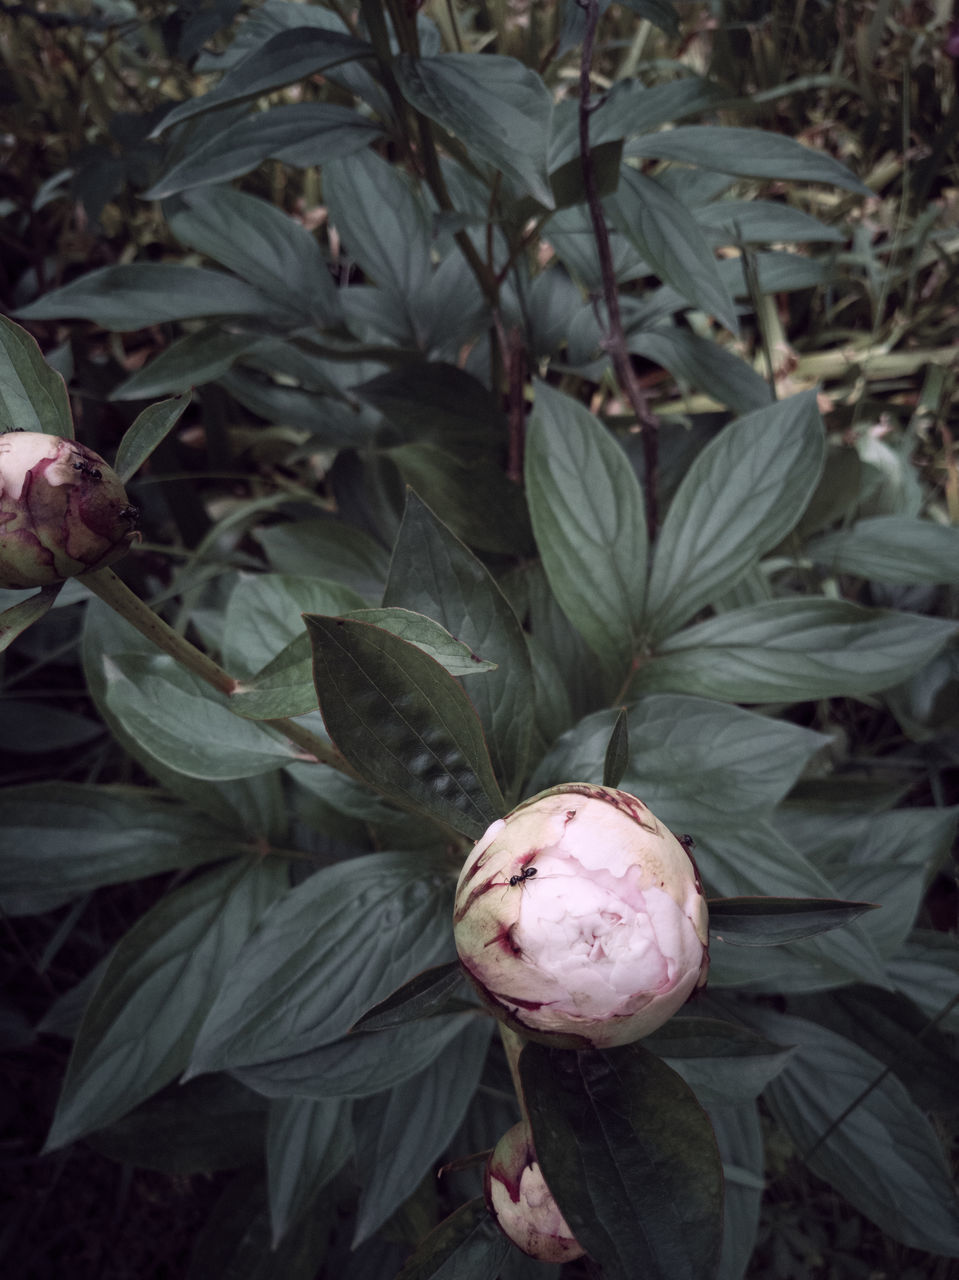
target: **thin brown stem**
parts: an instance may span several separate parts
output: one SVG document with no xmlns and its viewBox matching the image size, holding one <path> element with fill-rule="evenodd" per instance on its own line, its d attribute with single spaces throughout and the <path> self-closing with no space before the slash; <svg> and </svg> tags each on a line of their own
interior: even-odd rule
<svg viewBox="0 0 959 1280">
<path fill-rule="evenodd" d="M 599 258 L 606 317 L 604 347 L 609 352 L 620 388 L 628 399 L 642 432 L 645 472 L 646 519 L 650 540 L 654 537 L 658 522 L 657 481 L 659 420 L 649 407 L 646 395 L 633 368 L 623 328 L 608 231 L 599 194 L 589 137 L 589 123 L 592 110 L 590 74 L 599 10 L 598 0 L 576 0 L 587 13 L 580 69 L 579 130 L 580 152 L 584 185 Z"/>
</svg>

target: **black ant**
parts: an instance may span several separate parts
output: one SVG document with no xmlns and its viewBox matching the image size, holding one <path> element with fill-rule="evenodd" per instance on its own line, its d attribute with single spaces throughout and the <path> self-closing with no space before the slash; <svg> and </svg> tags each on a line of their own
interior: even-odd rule
<svg viewBox="0 0 959 1280">
<path fill-rule="evenodd" d="M 74 461 L 73 466 L 74 470 L 80 472 L 94 481 L 98 481 L 102 479 L 102 472 L 84 459 L 79 461 Z"/>
<path fill-rule="evenodd" d="M 510 887 L 515 887 L 520 885 L 527 880 L 535 877 L 538 873 L 537 867 L 525 867 L 521 873 L 511 876 L 508 883 Z"/>
<path fill-rule="evenodd" d="M 692 836 L 688 834 L 683 834 L 678 837 L 678 841 L 689 855 L 696 846 L 695 842 Z"/>
<path fill-rule="evenodd" d="M 121 508 L 118 514 L 123 519 L 129 522 L 131 526 L 135 528 L 139 524 L 140 514 L 139 508 L 131 504 Z"/>
</svg>

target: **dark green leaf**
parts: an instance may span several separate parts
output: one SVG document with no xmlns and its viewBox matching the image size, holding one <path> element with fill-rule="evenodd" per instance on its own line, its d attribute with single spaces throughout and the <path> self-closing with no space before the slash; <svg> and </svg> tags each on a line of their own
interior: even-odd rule
<svg viewBox="0 0 959 1280">
<path fill-rule="evenodd" d="M 709 903 L 711 933 L 724 942 L 747 947 L 780 945 L 840 927 L 876 907 L 874 903 L 818 899 L 760 897 L 712 898 Z"/>
<path fill-rule="evenodd" d="M 426 1177 L 459 1128 L 479 1081 L 493 1027 L 490 1019 L 473 1019 L 462 1034 L 421 1073 L 385 1093 L 356 1105 L 356 1162 L 361 1187 L 353 1246 L 367 1239 L 408 1198 L 412 1190 Z"/>
<path fill-rule="evenodd" d="M 115 1120 L 178 1076 L 188 1062 L 196 1033 L 215 999 L 220 982 L 268 904 L 286 887 L 286 869 L 278 862 L 234 862 L 194 880 L 162 899 L 124 938 L 118 946 L 86 1012 L 74 1048 L 46 1148 L 55 1149 Z"/>
<path fill-rule="evenodd" d="M 618 714 L 611 733 L 604 760 L 602 786 L 617 788 L 628 766 L 629 754 L 628 711 L 624 708 Z"/>
<path fill-rule="evenodd" d="M 295 316 L 299 311 L 303 322 L 332 327 L 340 321 L 338 294 L 318 243 L 312 234 L 270 202 L 226 186 L 194 190 L 170 202 L 175 206 L 166 214 L 170 229 L 181 243 L 214 259 L 259 289 L 277 305 Z M 296 281 L 296 290 L 290 290 L 291 281 Z"/>
<path fill-rule="evenodd" d="M 0 611 L 0 653 L 10 646 L 24 631 L 47 614 L 54 604 L 63 586 L 62 582 L 44 587 L 37 593 Z"/>
<path fill-rule="evenodd" d="M 740 176 L 829 183 L 862 195 L 872 195 L 870 189 L 860 182 L 850 170 L 822 150 L 809 148 L 782 134 L 761 130 L 713 126 L 691 125 L 646 135 L 628 144 L 628 154 L 635 157 L 654 157 L 703 167 Z"/>
<path fill-rule="evenodd" d="M 401 91 L 409 103 L 463 142 L 472 155 L 507 176 L 547 208 L 554 207 L 546 165 L 552 98 L 540 76 L 513 58 L 487 54 L 449 53 L 423 59 L 401 54 L 395 65 Z"/>
<path fill-rule="evenodd" d="M 271 526 L 257 530 L 256 537 L 272 566 L 278 573 L 326 579 L 353 589 L 368 603 L 379 605 L 389 567 L 389 554 L 368 533 L 327 517 Z"/>
<path fill-rule="evenodd" d="M 956 631 L 956 623 L 915 614 L 864 608 L 846 601 L 807 597 L 730 610 L 667 638 L 652 659 L 639 668 L 631 689 L 681 692 L 738 702 L 783 702 L 872 693 L 904 680 L 931 659 Z"/>
<path fill-rule="evenodd" d="M 185 335 L 172 343 L 155 358 L 122 382 L 110 395 L 111 400 L 143 399 L 172 392 L 176 393 L 218 379 L 230 370 L 238 358 L 254 349 L 265 340 L 261 333 L 233 333 L 224 331 L 220 325 L 214 325 Z"/>
<path fill-rule="evenodd" d="M 199 1036 L 191 1066 L 192 1074 L 289 1058 L 335 1041 L 353 1025 L 357 1017 L 423 968 L 448 958 L 451 944 L 446 918 L 449 909 L 451 885 L 425 858 L 401 853 L 381 853 L 347 861 L 316 873 L 276 903 L 230 969 Z"/>
<path fill-rule="evenodd" d="M 152 792 L 134 788 L 88 786 L 67 782 L 28 784 L 0 791 L 0 901 L 4 912 L 13 916 L 46 911 L 100 886 L 139 879 L 166 871 L 183 870 L 239 852 L 239 844 L 229 831 Z"/>
<path fill-rule="evenodd" d="M 314 675 L 320 706 L 330 738 L 355 770 L 387 797 L 413 805 L 476 840 L 506 807 L 497 785 L 479 720 L 465 692 L 445 670 L 419 649 L 368 623 L 309 615 L 306 620 L 314 652 Z"/>
<path fill-rule="evenodd" d="M 674 326 L 632 331 L 626 339 L 629 350 L 663 366 L 677 379 L 705 392 L 737 413 L 743 414 L 771 403 L 771 395 L 767 382 L 742 359 L 713 341 Z"/>
<path fill-rule="evenodd" d="M 0 314 L 0 433 L 12 429 L 49 434 L 67 439 L 74 439 L 73 423 L 65 381 L 45 360 L 36 341 L 27 331 L 4 316 Z"/>
<path fill-rule="evenodd" d="M 358 1020 L 353 1029 L 367 1031 L 383 1030 L 435 1014 L 444 1010 L 451 1000 L 463 987 L 463 973 L 458 960 L 425 970 L 368 1011 Z"/>
<path fill-rule="evenodd" d="M 351 393 L 378 409 L 401 432 L 404 442 L 428 441 L 450 447 L 466 456 L 470 450 L 488 451 L 490 439 L 499 448 L 506 444 L 507 424 L 498 401 L 478 379 L 455 366 L 440 362 L 418 362 L 385 373 L 351 388 Z"/>
<path fill-rule="evenodd" d="M 723 200 L 697 207 L 695 218 L 713 245 L 796 242 L 801 243 L 815 242 L 842 243 L 846 238 L 842 231 L 830 226 L 787 204 L 761 200 Z"/>
<path fill-rule="evenodd" d="M 176 263 L 141 263 L 100 268 L 46 294 L 17 313 L 27 318 L 42 320 L 77 318 L 93 321 L 104 327 L 124 331 L 144 329 L 151 325 L 190 318 L 223 315 L 246 315 L 274 321 L 288 319 L 286 308 L 280 309 L 251 285 L 225 273 Z"/>
<path fill-rule="evenodd" d="M 678 36 L 680 29 L 680 20 L 679 15 L 674 5 L 667 0 L 621 0 L 623 7 L 627 8 L 643 19 L 650 22 L 670 36 Z"/>
<path fill-rule="evenodd" d="M 717 1280 L 742 1280 L 755 1246 L 760 1217 L 760 1207 L 765 1188 L 763 1132 L 756 1103 L 735 1105 L 711 1106 L 708 1111 L 722 1154 L 725 1179 L 724 1227 L 722 1252 Z"/>
<path fill-rule="evenodd" d="M 538 384 L 525 452 L 527 494 L 535 535 L 550 585 L 563 610 L 615 678 L 622 678 L 632 656 L 635 634 L 643 608 L 647 541 L 643 495 L 627 458 L 602 425 L 580 403 L 543 384 Z"/>
<path fill-rule="evenodd" d="M 396 1280 L 480 1280 L 497 1280 L 503 1264 L 513 1247 L 489 1215 L 484 1197 L 479 1196 L 463 1205 L 441 1223 L 421 1243 L 405 1264 Z"/>
<path fill-rule="evenodd" d="M 177 122 L 233 102 L 260 96 L 276 88 L 359 59 L 373 58 L 371 46 L 347 33 L 304 26 L 278 32 L 237 65 L 229 70 L 215 88 L 206 94 L 188 99 L 176 106 L 164 117 L 151 136 L 155 136 Z"/>
<path fill-rule="evenodd" d="M 246 174 L 268 158 L 299 168 L 319 166 L 365 147 L 381 133 L 380 126 L 349 107 L 320 102 L 278 105 L 251 117 L 245 117 L 188 150 L 143 196 L 147 199 L 160 199 L 194 187 L 223 182 Z"/>
<path fill-rule="evenodd" d="M 639 1273 L 650 1280 L 700 1280 L 715 1273 L 721 1244 L 723 1181 L 720 1157 L 710 1122 L 690 1089 L 671 1068 L 637 1044 L 613 1050 L 575 1053 L 527 1043 L 520 1058 L 520 1071 L 538 1158 L 548 1184 L 574 1235 L 611 1280 L 634 1280 Z"/>
<path fill-rule="evenodd" d="M 624 165 L 617 193 L 605 202 L 616 227 L 630 239 L 644 260 L 663 282 L 671 286 L 694 306 L 715 317 L 733 333 L 738 333 L 739 327 L 734 303 L 720 277 L 714 256 L 693 216 L 684 205 L 656 180 Z"/>
<path fill-rule="evenodd" d="M 847 529 L 823 535 L 807 544 L 804 554 L 833 573 L 849 573 L 879 582 L 910 585 L 920 582 L 934 584 L 959 582 L 959 528 L 904 516 L 879 516 L 858 521 Z"/>
<path fill-rule="evenodd" d="M 882 1064 L 849 1040 L 803 1019 L 757 1010 L 749 1016 L 768 1035 L 798 1047 L 783 1073 L 769 1085 L 765 1096 L 776 1117 L 789 1134 L 811 1170 L 826 1181 L 887 1234 L 909 1246 L 952 1257 L 959 1257 L 959 1215 L 953 1178 L 934 1129 L 893 1073 L 884 1074 Z"/>
<path fill-rule="evenodd" d="M 776 545 L 796 523 L 818 479 L 824 450 L 823 430 L 813 393 L 806 393 L 753 412 L 729 425 L 700 452 L 684 477 L 666 515 L 656 547 L 647 596 L 647 628 L 657 638 L 668 636 L 703 606 L 723 595 L 765 551 Z"/>
<path fill-rule="evenodd" d="M 519 784 L 527 765 L 532 719 L 533 690 L 531 667 L 525 637 L 513 611 L 485 566 L 445 527 L 418 497 L 410 492 L 394 551 L 383 603 L 401 605 L 437 619 L 458 639 L 498 666 L 480 681 L 470 682 L 469 695 L 482 722 L 494 768 L 505 792 Z"/>
<path fill-rule="evenodd" d="M 192 399 L 188 393 L 151 405 L 140 413 L 125 433 L 118 448 L 114 468 L 124 483 L 128 482 L 177 423 Z"/>
<path fill-rule="evenodd" d="M 681 1016 L 672 1019 L 657 1031 L 643 1040 L 643 1046 L 667 1061 L 692 1089 L 704 1107 L 748 1101 L 758 1097 L 767 1084 L 782 1070 L 792 1051 L 775 1044 L 745 1028 L 719 1019 Z"/>
<path fill-rule="evenodd" d="M 229 708 L 228 699 L 165 655 L 121 653 L 106 659 L 106 706 L 124 728 L 140 745 L 145 752 L 165 766 L 192 777 L 213 780 L 245 778 L 277 768 L 295 758 L 295 749 L 274 731 L 237 717 Z"/>
<path fill-rule="evenodd" d="M 364 1098 L 388 1090 L 420 1073 L 447 1050 L 454 1041 L 477 1022 L 477 1014 L 471 1012 L 438 1016 L 423 1022 L 412 1023 L 379 1032 L 353 1033 L 320 1048 L 291 1057 L 238 1068 L 235 1073 L 246 1084 L 269 1097 Z"/>
<path fill-rule="evenodd" d="M 288 573 L 241 573 L 237 577 L 226 606 L 221 644 L 224 665 L 232 672 L 244 676 L 257 671 L 280 655 L 290 643 L 307 636 L 302 614 L 309 612 L 338 613 L 363 607 L 363 600 L 359 593 L 337 581 Z"/>
<path fill-rule="evenodd" d="M 275 1100 L 270 1104 L 266 1143 L 269 1196 L 273 1248 L 283 1239 L 351 1155 L 353 1144 L 350 1104 L 339 1100 L 317 1100 L 293 1097 Z"/>
</svg>

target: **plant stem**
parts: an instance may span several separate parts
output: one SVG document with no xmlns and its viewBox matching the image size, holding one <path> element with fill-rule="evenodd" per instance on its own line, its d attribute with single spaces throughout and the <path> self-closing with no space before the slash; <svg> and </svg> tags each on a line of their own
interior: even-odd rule
<svg viewBox="0 0 959 1280">
<path fill-rule="evenodd" d="M 79 578 L 89 589 L 149 640 L 183 667 L 229 698 L 241 683 L 172 628 L 130 590 L 112 569 L 100 569 Z M 355 778 L 359 776 L 337 751 L 321 738 L 290 718 L 278 718 L 255 722 L 278 731 L 317 760 Z"/>
<path fill-rule="evenodd" d="M 525 1045 L 525 1039 L 503 1022 L 499 1022 L 499 1029 L 523 1121 L 530 1123 L 523 1091 L 519 1069 L 519 1057 Z"/>
<path fill-rule="evenodd" d="M 631 406 L 642 431 L 645 471 L 646 520 L 650 541 L 654 537 L 658 521 L 657 480 L 659 420 L 649 407 L 646 395 L 634 371 L 623 328 L 608 231 L 599 195 L 589 139 L 589 119 L 592 112 L 590 74 L 599 10 L 598 0 L 576 0 L 586 10 L 586 23 L 580 68 L 579 128 L 580 152 L 584 186 L 599 257 L 606 314 L 606 334 L 604 345 L 612 360 L 617 379 Z"/>
</svg>

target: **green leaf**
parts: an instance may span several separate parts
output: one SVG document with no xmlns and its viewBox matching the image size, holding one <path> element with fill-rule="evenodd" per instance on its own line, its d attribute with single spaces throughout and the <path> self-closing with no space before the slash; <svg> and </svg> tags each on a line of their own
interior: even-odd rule
<svg viewBox="0 0 959 1280">
<path fill-rule="evenodd" d="M 105 658 L 106 705 L 127 732 L 138 742 L 144 751 L 164 765 L 192 777 L 213 780 L 245 778 L 277 768 L 297 757 L 294 748 L 275 732 L 237 717 L 229 708 L 228 699 L 166 656 L 122 653 Z"/>
<path fill-rule="evenodd" d="M 46 294 L 16 313 L 28 319 L 49 320 L 76 318 L 93 321 L 105 328 L 126 331 L 143 329 L 155 324 L 198 317 L 240 315 L 275 321 L 289 320 L 288 308 L 280 309 L 254 287 L 225 273 L 176 263 L 141 263 L 100 268 Z"/>
<path fill-rule="evenodd" d="M 749 1018 L 775 1039 L 796 1045 L 796 1051 L 783 1073 L 768 1087 L 765 1097 L 780 1124 L 785 1128 L 812 1171 L 832 1185 L 851 1205 L 878 1225 L 884 1233 L 910 1247 L 952 1257 L 959 1257 L 959 1215 L 953 1179 L 935 1130 L 894 1074 L 884 1073 L 882 1064 L 849 1040 L 806 1020 L 756 1009 Z"/>
<path fill-rule="evenodd" d="M 150 406 L 140 413 L 125 433 L 118 448 L 114 468 L 124 483 L 128 482 L 177 423 L 193 397 L 186 393 Z"/>
<path fill-rule="evenodd" d="M 66 782 L 21 785 L 0 791 L 0 902 L 5 913 L 12 915 L 41 913 L 102 886 L 140 879 L 167 871 L 184 870 L 240 852 L 236 835 L 178 804 L 164 800 L 155 792 L 137 788 L 97 787 Z"/>
<path fill-rule="evenodd" d="M 672 500 L 656 545 L 646 604 L 646 629 L 658 639 L 669 635 L 698 610 L 730 588 L 763 553 L 777 544 L 794 527 L 818 480 L 824 449 L 823 432 L 813 393 L 806 393 L 753 412 L 727 426 L 694 460 Z"/>
<path fill-rule="evenodd" d="M 37 593 L 0 611 L 0 654 L 6 649 L 28 628 L 47 614 L 54 604 L 64 584 L 56 583 L 44 587 Z"/>
<path fill-rule="evenodd" d="M 511 179 L 548 209 L 554 206 L 548 178 L 547 159 L 552 98 L 540 76 L 515 59 L 491 54 L 446 53 L 436 57 L 416 58 L 401 54 L 394 64 L 401 91 L 410 104 L 463 142 L 472 155 Z"/>
<path fill-rule="evenodd" d="M 455 995 L 463 989 L 464 975 L 458 960 L 425 970 L 365 1013 L 357 1022 L 353 1030 L 371 1031 L 388 1029 L 415 1020 L 431 1016 L 446 1009 Z"/>
<path fill-rule="evenodd" d="M 437 619 L 457 638 L 498 666 L 480 681 L 470 682 L 469 695 L 482 723 L 496 776 L 507 793 L 520 782 L 527 766 L 533 714 L 533 688 L 531 666 L 525 637 L 515 614 L 487 569 L 435 516 L 415 493 L 410 492 L 394 551 L 383 603 L 404 606 Z"/>
<path fill-rule="evenodd" d="M 775 601 L 729 611 L 673 635 L 660 645 L 655 655 L 638 669 L 631 689 L 683 692 L 738 702 L 784 702 L 872 693 L 901 682 L 929 661 L 956 632 L 957 623 L 903 612 L 869 609 L 840 600 L 810 597 Z"/>
<path fill-rule="evenodd" d="M 628 766 L 629 754 L 628 711 L 624 708 L 618 714 L 611 733 L 604 758 L 602 786 L 617 788 Z"/>
<path fill-rule="evenodd" d="M 45 361 L 36 341 L 27 331 L 4 316 L 0 314 L 0 432 L 12 429 L 49 434 L 67 439 L 75 438 L 66 386 L 62 377 Z"/>
<path fill-rule="evenodd" d="M 277 105 L 253 116 L 243 118 L 187 150 L 142 197 L 146 199 L 160 199 L 194 187 L 227 181 L 248 173 L 268 158 L 298 168 L 320 166 L 366 147 L 381 134 L 380 126 L 350 107 L 320 102 Z"/>
<path fill-rule="evenodd" d="M 341 317 L 337 290 L 316 238 L 300 224 L 267 201 L 227 186 L 202 188 L 175 198 L 166 216 L 170 229 L 181 243 L 214 259 L 260 290 L 277 305 L 295 315 L 299 310 L 303 322 L 335 327 Z M 296 281 L 296 290 L 290 290 L 291 281 Z"/>
<path fill-rule="evenodd" d="M 541 383 L 536 387 L 536 401 L 527 436 L 525 456 L 527 495 L 536 539 L 550 585 L 565 614 L 585 638 L 612 677 L 621 679 L 632 657 L 636 632 L 643 608 L 647 542 L 644 502 L 639 484 L 625 455 L 598 420 L 576 401 Z"/>
<path fill-rule="evenodd" d="M 360 1102 L 355 1108 L 356 1162 L 361 1189 L 353 1241 L 354 1248 L 372 1235 L 403 1202 L 430 1171 L 460 1127 L 480 1079 L 492 1030 L 490 1019 L 474 1019 L 444 1054 L 436 1058 L 424 1071 L 383 1094 Z"/>
<path fill-rule="evenodd" d="M 818 242 L 843 243 L 847 237 L 838 228 L 832 227 L 789 205 L 765 200 L 722 200 L 700 206 L 695 212 L 696 220 L 714 245 L 793 242 L 802 243 Z"/>
<path fill-rule="evenodd" d="M 753 1100 L 783 1068 L 792 1052 L 737 1024 L 713 1018 L 677 1016 L 643 1040 L 643 1047 L 665 1060 L 687 1082 L 703 1106 L 724 1105 Z"/>
<path fill-rule="evenodd" d="M 847 168 L 823 151 L 806 147 L 789 137 L 769 131 L 710 125 L 691 125 L 646 135 L 630 143 L 626 152 L 633 157 L 653 157 L 702 167 L 739 176 L 828 183 L 861 195 L 872 195 L 871 191 Z"/>
<path fill-rule="evenodd" d="M 151 136 L 155 137 L 177 122 L 231 103 L 262 96 L 272 90 L 359 59 L 372 59 L 373 51 L 370 45 L 348 34 L 304 25 L 278 32 L 237 65 L 229 69 L 217 86 L 208 93 L 185 100 L 163 117 Z"/>
<path fill-rule="evenodd" d="M 700 833 L 712 832 L 716 824 L 741 826 L 746 815 L 768 812 L 789 792 L 812 757 L 830 742 L 827 737 L 783 721 L 701 698 L 653 694 L 629 706 L 631 755 L 621 786 L 644 800 L 660 819 L 677 831 L 690 831 L 699 843 Z M 538 769 L 529 787 L 532 792 L 569 780 L 601 782 L 605 754 L 617 711 L 607 710 L 586 717 L 558 740 Z"/>
<path fill-rule="evenodd" d="M 717 1280 L 742 1280 L 755 1246 L 760 1217 L 760 1207 L 765 1187 L 763 1132 L 756 1103 L 735 1105 L 711 1106 L 708 1111 L 722 1154 L 725 1180 L 724 1227 L 722 1252 Z"/>
<path fill-rule="evenodd" d="M 617 193 L 604 202 L 615 225 L 631 241 L 645 261 L 664 283 L 671 286 L 694 306 L 715 317 L 734 334 L 738 334 L 739 328 L 734 302 L 721 279 L 714 256 L 693 216 L 683 204 L 657 181 L 624 165 Z"/>
<path fill-rule="evenodd" d="M 887 972 L 897 988 L 905 994 L 930 1018 L 942 1018 L 940 1026 L 951 1034 L 959 1034 L 959 1007 L 954 1007 L 944 1014 L 946 1001 L 942 993 L 959 990 L 959 951 L 952 936 L 932 929 L 916 929 L 899 953 L 887 962 Z"/>
<path fill-rule="evenodd" d="M 575 1236 L 610 1280 L 634 1280 L 639 1273 L 651 1280 L 697 1280 L 714 1274 L 721 1248 L 723 1179 L 719 1153 L 709 1120 L 687 1085 L 666 1064 L 636 1043 L 616 1050 L 575 1053 L 527 1043 L 520 1058 L 520 1071 L 538 1159 L 549 1187 Z"/>
<path fill-rule="evenodd" d="M 448 1049 L 452 1042 L 476 1024 L 476 1013 L 472 1012 L 444 1015 L 378 1032 L 352 1033 L 330 1044 L 290 1057 L 234 1069 L 237 1076 L 251 1087 L 269 1097 L 300 1096 L 316 1098 L 364 1098 L 388 1090 L 420 1073 Z"/>
<path fill-rule="evenodd" d="M 510 1242 L 496 1225 L 489 1213 L 483 1195 L 464 1204 L 437 1226 L 419 1245 L 406 1262 L 396 1280 L 465 1280 L 496 1280 L 512 1249 Z"/>
<path fill-rule="evenodd" d="M 163 898 L 120 942 L 85 1014 L 69 1064 L 46 1149 L 55 1149 L 115 1120 L 175 1078 L 187 1064 L 197 1031 L 215 999 L 220 982 L 269 903 L 281 892 L 286 882 L 286 868 L 277 863 L 237 861 L 197 878 Z"/>
<path fill-rule="evenodd" d="M 920 583 L 938 584 L 959 582 L 959 528 L 903 516 L 879 516 L 858 521 L 846 529 L 824 535 L 809 542 L 804 555 L 833 573 L 851 573 L 878 582 L 909 585 Z"/>
<path fill-rule="evenodd" d="M 322 1190 L 338 1172 L 352 1153 L 353 1139 L 350 1104 L 339 1100 L 316 1100 L 296 1097 L 275 1100 L 270 1104 L 266 1143 L 266 1154 L 272 1238 L 274 1249 L 315 1201 Z"/>
<path fill-rule="evenodd" d="M 674 326 L 635 331 L 628 334 L 627 344 L 630 351 L 663 366 L 678 380 L 704 391 L 740 415 L 770 404 L 771 396 L 768 385 L 745 361 L 711 339 L 707 339 Z"/>
<path fill-rule="evenodd" d="M 749 947 L 780 945 L 840 927 L 869 911 L 876 909 L 876 904 L 828 899 L 757 897 L 729 897 L 709 900 L 710 930 L 713 935 L 727 943 Z"/>
<path fill-rule="evenodd" d="M 679 35 L 680 29 L 680 17 L 674 5 L 667 0 L 621 0 L 623 7 L 627 8 L 669 35 L 674 37 Z"/>
<path fill-rule="evenodd" d="M 339 613 L 363 608 L 364 600 L 358 592 L 336 581 L 287 573 L 250 573 L 240 572 L 227 601 L 221 645 L 224 665 L 231 671 L 245 676 L 260 669 L 283 653 L 288 645 L 306 636 L 303 614 L 308 612 Z"/>
<path fill-rule="evenodd" d="M 464 691 L 442 667 L 417 648 L 368 623 L 310 615 L 306 618 L 314 653 L 314 676 L 321 710 L 332 741 L 355 770 L 385 796 L 416 807 L 475 840 L 505 810 L 477 715 Z"/>
<path fill-rule="evenodd" d="M 173 342 L 155 358 L 124 381 L 109 394 L 112 401 L 147 398 L 172 392 L 177 393 L 215 380 L 229 371 L 241 356 L 253 350 L 264 341 L 261 333 L 226 333 L 220 325 L 213 325 L 185 335 Z"/>
<path fill-rule="evenodd" d="M 460 678 L 497 669 L 497 664 L 483 659 L 464 642 L 454 637 L 442 626 L 428 617 L 405 608 L 387 607 L 389 608 L 357 610 L 345 615 L 355 620 L 366 622 L 384 629 L 415 646 L 432 658 L 452 675 Z"/>
<path fill-rule="evenodd" d="M 230 969 L 196 1043 L 190 1074 L 271 1062 L 326 1046 L 345 1034 L 360 1015 L 423 968 L 449 958 L 451 946 L 448 924 L 451 883 L 423 858 L 401 853 L 381 853 L 350 860 L 317 872 L 275 904 Z"/>
<path fill-rule="evenodd" d="M 389 567 L 389 556 L 385 549 L 369 535 L 340 521 L 325 517 L 305 520 L 258 529 L 255 536 L 274 570 L 280 573 L 326 579 L 354 590 L 365 602 L 379 605 Z"/>
</svg>

